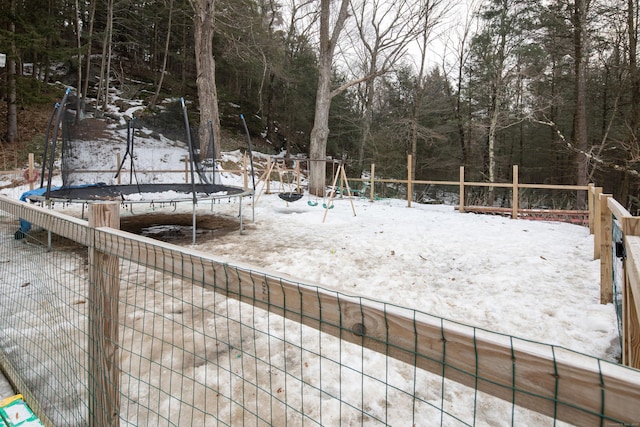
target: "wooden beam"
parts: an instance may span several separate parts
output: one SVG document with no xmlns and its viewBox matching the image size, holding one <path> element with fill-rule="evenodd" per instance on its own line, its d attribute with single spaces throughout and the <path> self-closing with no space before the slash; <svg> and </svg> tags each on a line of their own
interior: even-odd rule
<svg viewBox="0 0 640 427">
<path fill-rule="evenodd" d="M 521 188 L 545 189 L 566 190 L 574 190 L 584 191 L 588 190 L 588 186 L 582 185 L 566 185 L 544 184 L 530 184 L 523 183 L 519 184 L 520 189 Z"/>
<path fill-rule="evenodd" d="M 102 229 L 97 231 L 98 249 L 211 289 L 222 294 L 296 321 L 324 332 L 466 385 L 557 419 L 584 426 L 601 426 L 603 419 L 599 414 L 603 410 L 605 418 L 628 423 L 640 420 L 640 372 L 563 349 L 512 338 L 447 321 L 408 309 L 349 296 L 295 280 L 279 273 L 274 273 L 240 264 L 233 265 L 198 252 L 115 230 Z"/>
<path fill-rule="evenodd" d="M 464 166 L 460 166 L 459 175 L 459 210 L 462 214 L 463 213 L 465 212 L 464 207 L 465 209 L 465 175 Z"/>
<path fill-rule="evenodd" d="M 625 264 L 625 271 L 627 278 L 627 285 L 625 295 L 623 295 L 623 308 L 625 315 L 630 317 L 631 329 L 625 328 L 623 333 L 625 345 L 623 349 L 624 360 L 628 365 L 636 368 L 640 368 L 640 326 L 638 323 L 638 315 L 640 312 L 640 237 L 636 236 L 629 236 L 625 238 L 625 246 L 627 257 Z"/>
<path fill-rule="evenodd" d="M 88 425 L 97 426 L 118 426 L 120 417 L 120 392 L 119 388 L 120 378 L 119 357 L 119 288 L 120 284 L 119 267 L 119 259 L 117 255 L 104 252 L 94 246 L 89 246 L 89 305 L 88 386 L 89 404 Z M 103 227 L 120 228 L 119 206 L 118 202 L 89 203 L 89 228 Z"/>
<path fill-rule="evenodd" d="M 594 200 L 594 259 L 600 259 L 601 253 L 601 237 L 602 217 L 601 215 L 602 205 L 600 202 L 600 196 L 602 193 L 602 187 L 598 187 L 595 189 Z"/>
<path fill-rule="evenodd" d="M 636 368 L 640 368 L 640 321 L 638 317 L 640 313 L 640 236 L 640 217 L 625 217 L 621 219 L 626 253 L 626 257 L 623 261 L 623 268 L 625 272 L 622 296 L 623 314 L 623 343 L 625 344 L 623 350 L 623 359 L 626 365 Z"/>
<path fill-rule="evenodd" d="M 338 165 L 338 169 L 345 184 L 345 189 L 352 208 L 353 216 L 356 216 L 356 212 L 354 202 L 353 204 L 353 199 L 346 174 L 344 164 L 342 163 Z"/>
<path fill-rule="evenodd" d="M 370 202 L 374 202 L 375 179 L 375 164 L 373 163 L 371 164 L 370 175 Z"/>
<path fill-rule="evenodd" d="M 407 170 L 407 201 L 409 209 L 411 207 L 412 197 L 412 156 L 410 153 L 407 157 L 407 165 L 408 163 Z"/>
<path fill-rule="evenodd" d="M 29 152 L 28 157 L 28 166 L 27 173 L 29 185 L 29 189 L 32 190 L 34 189 L 34 183 L 36 179 L 36 172 L 34 166 L 34 154 Z"/>
<path fill-rule="evenodd" d="M 640 372 L 561 349 L 514 339 L 450 322 L 410 310 L 348 296 L 263 270 L 241 265 L 232 266 L 221 260 L 194 251 L 116 230 L 102 228 L 95 230 L 95 250 L 108 255 L 121 257 L 208 288 L 232 298 L 240 300 L 413 365 L 493 395 L 505 400 L 561 420 L 580 425 L 601 425 L 602 419 L 598 414 L 602 410 L 607 418 L 632 423 L 640 419 Z M 60 235 L 72 228 L 86 228 L 86 222 L 78 220 L 54 221 L 39 217 L 40 212 L 55 220 L 59 214 L 0 196 L 4 210 L 17 212 L 17 216 L 36 218 L 53 226 L 52 231 Z M 86 239 L 86 232 L 75 232 L 67 237 Z"/>
<path fill-rule="evenodd" d="M 613 197 L 609 194 L 600 194 L 601 216 L 600 241 L 600 300 L 601 304 L 607 304 L 613 302 L 612 283 L 612 274 L 613 270 L 612 253 L 612 214 L 608 207 L 608 200 Z"/>
<path fill-rule="evenodd" d="M 588 196 L 588 200 L 589 222 L 589 226 L 590 234 L 593 234 L 594 230 L 593 228 L 594 224 L 593 211 L 594 213 L 594 184 L 591 183 L 588 185 L 589 189 L 587 192 Z"/>
<path fill-rule="evenodd" d="M 513 165 L 513 177 L 512 200 L 512 219 L 518 219 L 519 196 L 518 185 L 519 178 L 518 165 Z"/>
<path fill-rule="evenodd" d="M 61 236 L 77 242 L 88 247 L 89 241 L 87 230 L 87 221 L 71 217 L 49 209 L 44 208 L 4 196 L 0 194 L 0 201 L 3 205 L 3 210 L 13 216 L 27 221 Z"/>
<path fill-rule="evenodd" d="M 120 167 L 119 166 L 121 163 L 121 155 L 119 151 L 116 155 L 116 167 Z M 121 185 L 121 173 L 118 173 L 117 178 L 117 184 L 120 185 Z"/>
<path fill-rule="evenodd" d="M 625 217 L 630 217 L 632 216 L 627 209 L 622 206 L 617 200 L 616 200 L 611 196 L 607 198 L 607 207 L 613 216 L 620 220 Z"/>
</svg>

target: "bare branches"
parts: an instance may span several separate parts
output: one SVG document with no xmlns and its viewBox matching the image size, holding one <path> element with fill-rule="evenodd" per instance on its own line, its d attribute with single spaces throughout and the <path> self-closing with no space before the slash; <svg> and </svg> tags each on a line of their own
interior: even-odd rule
<svg viewBox="0 0 640 427">
<path fill-rule="evenodd" d="M 629 165 L 640 162 L 640 153 L 637 153 L 631 160 L 627 161 L 625 166 L 609 161 L 603 159 L 591 151 L 587 151 L 576 146 L 572 142 L 567 139 L 555 123 L 549 120 L 538 120 L 531 117 L 532 122 L 548 126 L 555 132 L 560 140 L 570 151 L 583 156 L 589 161 L 603 168 L 606 168 L 618 171 L 636 177 L 640 177 L 640 172 L 630 167 Z"/>
</svg>

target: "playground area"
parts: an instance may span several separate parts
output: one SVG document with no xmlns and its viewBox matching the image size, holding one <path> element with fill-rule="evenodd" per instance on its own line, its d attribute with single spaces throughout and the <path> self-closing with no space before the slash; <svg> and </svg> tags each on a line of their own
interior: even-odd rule
<svg viewBox="0 0 640 427">
<path fill-rule="evenodd" d="M 15 203 L 25 188 L 0 189 L 15 200 L 1 200 L 2 260 L 4 332 L 0 345 L 3 366 L 28 389 L 36 390 L 27 397 L 34 410 L 61 425 L 85 425 L 87 418 L 99 415 L 129 424 L 324 425 L 544 425 L 597 425 L 631 416 L 638 391 L 637 372 L 620 366 L 621 340 L 614 304 L 601 304 L 600 263 L 593 259 L 594 238 L 587 227 L 558 222 L 513 220 L 505 217 L 458 213 L 453 205 L 412 203 L 410 179 L 403 199 L 373 197 L 377 185 L 397 186 L 398 182 L 384 183 L 372 173 L 350 186 L 341 162 L 326 159 L 327 193 L 323 196 L 306 192 L 305 159 L 289 159 L 242 152 L 220 153 L 219 168 L 199 169 L 185 155 L 185 146 L 122 123 L 108 133 L 118 135 L 111 143 L 83 141 L 88 151 L 68 150 L 77 163 L 65 170 L 90 192 L 102 181 L 113 190 L 128 176 L 131 190 L 147 184 L 135 181 L 144 174 L 152 185 L 190 185 L 208 173 L 211 183 L 241 189 L 243 196 L 227 193 L 193 198 L 201 192 L 169 192 L 167 199 L 139 191 L 115 193 L 120 231 L 94 229 L 87 211 L 102 208 L 86 199 L 34 197 L 35 206 Z M 96 374 L 101 367 L 77 362 L 87 360 L 97 363 L 104 358 L 107 366 L 120 365 L 117 380 Z M 22 218 L 35 225 L 22 239 L 13 238 Z M 248 199 L 252 219 L 242 226 L 242 197 Z M 463 180 L 442 184 L 465 189 Z M 96 296 L 97 284 L 112 286 Z M 96 336 L 106 336 L 108 342 L 96 343 Z M 96 218 L 115 217 L 113 210 Z M 117 352 L 104 347 L 117 342 Z M 508 184 L 518 199 L 516 184 Z M 104 164 L 90 163 L 93 156 Z M 99 310 L 93 303 L 107 303 Z"/>
<path fill-rule="evenodd" d="M 402 201 L 354 201 L 359 215 L 353 216 L 347 200 L 338 200 L 327 222 L 321 223 L 322 208 L 285 202 L 276 195 L 267 195 L 258 204 L 255 224 L 239 236 L 234 232 L 186 249 L 119 232 L 99 231 L 99 249 L 121 254 L 118 270 L 121 370 L 119 415 L 124 423 L 145 424 L 169 420 L 173 423 L 279 424 L 384 425 L 391 424 L 474 425 L 514 423 L 518 425 L 563 425 L 558 419 L 580 420 L 559 403 L 557 421 L 546 403 L 530 403 L 550 414 L 549 418 L 527 410 L 527 398 L 514 405 L 475 389 L 499 381 L 517 385 L 506 392 L 525 397 L 532 384 L 562 393 L 556 396 L 536 389 L 546 402 L 564 402 L 569 395 L 591 404 L 602 391 L 592 381 L 609 384 L 619 365 L 620 350 L 614 306 L 599 304 L 598 265 L 592 258 L 593 241 L 587 228 L 569 224 L 516 221 L 499 217 L 457 213 L 450 206 L 421 205 L 408 210 Z M 62 315 L 64 328 L 54 328 L 59 339 L 30 352 L 29 366 L 41 366 L 61 380 L 84 385 L 87 371 L 48 359 L 59 353 L 65 361 L 84 360 L 82 342 L 93 336 L 87 329 L 90 297 L 85 257 L 75 252 L 46 251 L 46 239 L 17 241 L 8 235 L 12 251 L 27 251 L 20 262 L 1 263 L 18 282 L 7 284 L 4 301 L 11 302 L 8 340 L 47 342 L 55 318 Z M 87 404 L 84 387 L 68 396 L 49 385 L 40 391 L 44 407 L 55 405 L 57 419 L 83 419 Z M 82 242 L 85 225 L 71 218 L 58 226 L 23 210 L 19 215 Z M 55 270 L 56 286 L 49 290 L 33 263 Z M 562 386 L 555 389 L 545 372 L 556 365 Z M 36 381 L 43 373 L 37 369 L 23 371 L 28 381 Z M 11 231 L 18 218 L 9 216 L 2 226 Z M 57 310 L 45 310 L 36 302 L 43 298 Z M 574 361 L 589 372 L 571 373 Z M 516 354 L 513 371 L 502 368 Z M 60 216 L 56 210 L 45 212 L 53 221 Z M 16 346 L 7 355 L 17 364 Z M 30 315 L 29 331 L 19 326 Z M 106 278 L 118 277 L 102 266 Z M 622 396 L 605 402 L 624 402 Z"/>
</svg>

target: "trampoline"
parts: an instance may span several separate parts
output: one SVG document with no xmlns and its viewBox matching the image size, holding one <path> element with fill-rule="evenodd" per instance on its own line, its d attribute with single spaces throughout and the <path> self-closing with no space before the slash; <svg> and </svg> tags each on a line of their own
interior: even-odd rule
<svg viewBox="0 0 640 427">
<path fill-rule="evenodd" d="M 126 138 L 126 149 L 115 174 L 103 165 L 99 165 L 102 156 L 90 151 L 92 140 L 86 137 L 74 135 L 75 113 L 66 104 L 71 90 L 67 90 L 61 102 L 56 104 L 49 120 L 43 155 L 40 188 L 24 193 L 20 199 L 44 203 L 52 207 L 54 203 L 73 204 L 82 204 L 82 217 L 86 204 L 101 201 L 117 201 L 133 213 L 134 205 L 148 204 L 154 207 L 171 206 L 176 209 L 178 203 L 191 203 L 193 207 L 193 244 L 196 236 L 196 205 L 200 202 L 211 202 L 212 211 L 216 201 L 238 199 L 239 208 L 240 233 L 243 229 L 242 200 L 246 197 L 253 197 L 255 189 L 222 184 L 215 160 L 211 162 L 211 170 L 207 170 L 199 160 L 201 148 L 209 149 L 210 159 L 216 159 L 213 129 L 210 121 L 208 147 L 202 147 L 202 141 L 193 141 L 184 99 L 180 100 L 184 121 L 185 149 L 179 149 L 180 141 L 171 140 L 166 152 L 173 153 L 180 152 L 185 161 L 184 182 L 165 182 L 175 171 L 136 171 L 137 159 L 155 154 L 152 150 L 145 153 L 133 152 L 141 148 L 133 143 L 136 132 L 136 119 L 127 119 Z M 62 134 L 61 162 L 62 186 L 52 187 L 54 161 L 59 130 Z M 90 164 L 78 165 L 78 157 L 86 157 L 87 152 L 92 154 Z M 111 182 L 86 183 L 87 177 L 94 176 Z M 120 176 L 124 171 L 129 173 L 129 184 L 122 184 Z M 21 233 L 26 233 L 30 227 L 21 227 Z M 253 161 L 250 169 L 253 175 Z"/>
<path fill-rule="evenodd" d="M 137 184 L 114 185 L 100 184 L 51 188 L 49 192 L 43 191 L 38 194 L 28 195 L 27 199 L 40 201 L 49 200 L 66 203 L 87 203 L 95 201 L 118 201 L 127 204 L 158 202 L 170 203 L 193 202 L 193 191 L 195 190 L 197 200 L 214 200 L 235 197 L 244 197 L 253 195 L 253 191 L 237 187 L 214 184 L 187 184 L 183 183 L 173 184 Z M 167 195 L 161 193 L 172 193 Z"/>
</svg>

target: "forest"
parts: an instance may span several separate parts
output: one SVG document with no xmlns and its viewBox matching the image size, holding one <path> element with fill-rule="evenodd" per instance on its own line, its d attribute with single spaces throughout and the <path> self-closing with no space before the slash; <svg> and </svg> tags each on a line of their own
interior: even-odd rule
<svg viewBox="0 0 640 427">
<path fill-rule="evenodd" d="M 637 65 L 639 0 L 48 0 L 3 0 L 0 4 L 0 53 L 7 54 L 0 84 L 0 152 L 5 153 L 43 141 L 41 133 L 26 141 L 18 124 L 34 105 L 49 107 L 61 97 L 66 86 L 74 87 L 78 109 L 99 117 L 120 99 L 143 99 L 146 116 L 171 110 L 181 96 L 194 104 L 201 139 L 211 126 L 217 145 L 239 130 L 238 114 L 247 116 L 251 134 L 274 152 L 343 159 L 351 177 L 375 163 L 376 173 L 386 178 L 406 178 L 408 153 L 412 155 L 414 180 L 457 180 L 460 166 L 465 167 L 467 181 L 509 182 L 514 164 L 519 166 L 520 182 L 583 185 L 594 181 L 635 213 L 640 207 L 638 192 L 640 181 L 640 72 Z M 311 173 L 310 186 L 324 182 L 324 176 Z M 584 207 L 585 201 L 577 194 L 571 204 Z M 491 204 L 495 196 L 487 190 L 485 202 Z"/>
</svg>

